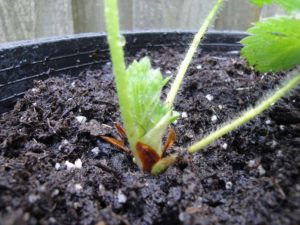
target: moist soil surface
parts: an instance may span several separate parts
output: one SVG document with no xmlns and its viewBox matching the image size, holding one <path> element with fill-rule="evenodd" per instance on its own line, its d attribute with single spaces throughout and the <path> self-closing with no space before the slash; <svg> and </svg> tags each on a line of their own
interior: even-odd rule
<svg viewBox="0 0 300 225">
<path fill-rule="evenodd" d="M 74 224 L 96 225 L 115 224 L 204 224 L 300 224 L 300 91 L 294 92 L 257 118 L 219 140 L 201 152 L 191 155 L 186 152 L 187 146 L 238 113 L 252 106 L 262 95 L 278 85 L 285 74 L 259 74 L 249 69 L 244 61 L 234 52 L 228 53 L 199 53 L 189 70 L 177 99 L 175 109 L 183 115 L 173 126 L 177 135 L 177 142 L 168 152 L 179 152 L 181 156 L 177 163 L 160 176 L 154 176 L 141 172 L 133 162 L 132 157 L 98 138 L 98 134 L 117 137 L 113 122 L 120 121 L 120 117 L 111 66 L 108 62 L 99 71 L 86 71 L 77 76 L 68 76 L 54 77 L 44 81 L 36 81 L 34 87 L 21 99 L 17 102 L 13 110 L 1 116 L 0 125 L 0 225 L 53 224 L 67 225 Z M 149 54 L 154 67 L 161 67 L 162 72 L 167 75 L 175 74 L 177 65 L 183 56 L 184 49 L 177 50 L 165 48 L 153 51 L 142 50 L 137 55 L 137 59 Z M 134 60 L 129 56 L 128 61 Z"/>
</svg>

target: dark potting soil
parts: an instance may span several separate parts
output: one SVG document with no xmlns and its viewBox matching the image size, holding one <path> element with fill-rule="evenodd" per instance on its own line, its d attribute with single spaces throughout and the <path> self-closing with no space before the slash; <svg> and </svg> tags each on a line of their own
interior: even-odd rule
<svg viewBox="0 0 300 225">
<path fill-rule="evenodd" d="M 182 113 L 182 118 L 173 126 L 176 131 L 178 139 L 170 151 L 182 152 L 180 160 L 160 176 L 154 176 L 141 172 L 133 162 L 131 157 L 94 136 L 104 134 L 116 137 L 114 122 L 120 121 L 118 106 L 110 64 L 104 65 L 101 71 L 85 71 L 77 77 L 65 76 L 58 78 L 53 77 L 44 82 L 36 81 L 34 87 L 26 93 L 25 97 L 19 100 L 12 111 L 2 116 L 0 122 L 0 225 L 24 224 L 87 224 L 99 225 L 112 224 L 240 224 L 300 224 L 300 92 L 296 91 L 259 117 L 221 139 L 203 151 L 192 155 L 185 152 L 187 146 L 241 111 L 252 105 L 265 93 L 275 87 L 285 74 L 267 74 L 261 75 L 252 71 L 234 52 L 222 55 L 215 53 L 198 55 L 189 70 L 176 103 L 175 109 Z M 140 51 L 138 57 L 150 54 L 154 67 L 160 66 L 164 74 L 175 74 L 177 65 L 183 56 L 183 50 L 161 49 L 152 52 Z"/>
</svg>

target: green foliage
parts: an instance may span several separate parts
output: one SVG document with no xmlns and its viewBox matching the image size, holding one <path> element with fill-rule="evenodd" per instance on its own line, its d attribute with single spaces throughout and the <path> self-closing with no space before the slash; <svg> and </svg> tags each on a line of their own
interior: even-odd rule
<svg viewBox="0 0 300 225">
<path fill-rule="evenodd" d="M 126 70 L 123 47 L 124 45 L 124 39 L 120 34 L 118 14 L 117 0 L 105 0 L 105 12 L 106 26 L 108 34 L 108 41 L 111 54 L 112 64 L 115 79 L 122 119 L 131 150 L 139 167 L 144 170 L 150 172 L 154 164 L 158 163 L 154 172 L 155 174 L 163 171 L 169 164 L 174 162 L 175 157 L 168 158 L 164 160 L 162 158 L 163 153 L 162 144 L 162 138 L 171 122 L 177 119 L 178 115 L 172 111 L 172 107 L 160 101 L 162 89 L 170 78 L 163 79 L 162 75 L 158 69 L 152 69 L 149 58 L 144 58 L 138 62 L 134 61 Z"/>
<path fill-rule="evenodd" d="M 127 91 L 129 98 L 129 102 L 127 103 L 132 112 L 131 117 L 136 121 L 136 126 L 141 132 L 149 130 L 154 127 L 154 125 L 160 121 L 160 120 L 170 109 L 164 106 L 160 101 L 160 97 L 163 86 L 168 82 L 169 78 L 163 79 L 161 72 L 157 69 L 152 69 L 149 58 L 145 57 L 139 61 L 134 61 L 128 68 L 126 72 L 127 74 L 126 78 L 128 83 Z"/>
<path fill-rule="evenodd" d="M 287 11 L 289 12 L 298 11 L 300 10 L 300 0 L 249 0 L 253 3 L 261 7 L 265 4 L 269 4 L 273 3 L 277 4 L 282 7 Z"/>
<path fill-rule="evenodd" d="M 163 153 L 167 147 L 162 148 L 162 140 L 167 128 L 172 122 L 178 118 L 178 113 L 173 112 L 173 103 L 187 68 L 190 63 L 199 43 L 206 31 L 208 26 L 222 4 L 224 0 L 218 0 L 215 6 L 206 19 L 203 25 L 197 33 L 185 58 L 165 103 L 161 102 L 161 93 L 163 88 L 170 78 L 163 79 L 162 75 L 158 69 L 152 69 L 149 58 L 146 57 L 139 61 L 134 61 L 126 70 L 123 48 L 123 40 L 120 34 L 118 19 L 117 0 L 105 0 L 105 15 L 108 34 L 108 41 L 111 53 L 121 113 L 131 150 L 139 167 L 145 171 L 155 174 L 159 174 L 176 161 L 177 154 L 172 154 L 163 158 Z M 248 61 L 250 65 L 263 72 L 271 70 L 274 71 L 287 70 L 300 63 L 300 20 L 292 17 L 284 17 L 280 18 L 273 18 L 257 23 L 255 27 L 249 29 L 250 36 L 245 38 L 240 42 L 245 46 L 242 50 L 242 54 Z M 217 139 L 247 122 L 268 108 L 300 83 L 300 75 L 297 71 L 297 74 L 287 79 L 285 84 L 265 99 L 254 108 L 247 111 L 239 117 L 220 128 L 189 148 L 188 152 L 195 152 L 205 147 Z M 260 6 L 264 4 L 276 3 L 280 5 L 290 12 L 295 11 L 300 9 L 300 0 L 249 0 Z"/>
<path fill-rule="evenodd" d="M 285 10 L 289 12 L 298 11 L 300 10 L 300 0 L 274 0 L 274 4 L 275 3 L 279 5 L 285 9 Z"/>
<path fill-rule="evenodd" d="M 249 36 L 243 39 L 241 42 L 244 46 L 242 50 L 242 55 L 246 58 L 250 65 L 254 66 L 258 70 L 262 72 L 287 70 L 292 68 L 300 63 L 300 20 L 293 17 L 282 17 L 280 18 L 271 18 L 258 23 L 253 27 L 248 30 Z M 300 84 L 300 74 L 298 70 L 289 74 L 281 86 L 275 89 L 272 93 L 267 96 L 264 96 L 254 108 L 250 108 L 238 117 L 223 125 L 218 129 L 205 137 L 201 140 L 188 148 L 188 152 L 192 153 L 196 152 L 204 148 L 219 138 L 246 123 L 269 108 L 280 99 Z M 286 9 L 290 11 L 296 9 L 300 9 L 299 5 L 299 0 L 288 0 L 284 1 L 280 0 L 273 0 L 277 3 L 281 5 Z M 261 6 L 265 3 L 271 3 L 272 1 L 268 0 L 252 0 L 252 2 Z"/>
<path fill-rule="evenodd" d="M 255 4 L 260 7 L 261 7 L 265 4 L 269 4 L 273 2 L 273 0 L 251 0 L 249 1 Z"/>
<path fill-rule="evenodd" d="M 166 129 L 177 117 L 167 105 L 161 102 L 160 98 L 163 86 L 169 81 L 170 77 L 163 79 L 161 72 L 157 69 L 152 69 L 149 58 L 145 57 L 139 61 L 134 61 L 128 68 L 126 72 L 126 88 L 126 92 L 128 96 L 128 102 L 126 102 L 126 108 L 131 111 L 127 115 L 123 117 L 124 122 L 129 121 L 133 121 L 126 131 L 129 139 L 133 138 L 135 142 L 143 139 L 143 143 L 147 144 L 153 148 L 160 156 L 161 154 L 161 141 L 162 137 L 165 133 Z M 157 127 L 158 123 L 162 126 Z"/>
<path fill-rule="evenodd" d="M 300 63 L 300 20 L 292 17 L 283 17 L 279 18 L 271 18 L 261 22 L 256 23 L 256 25 L 248 30 L 249 35 L 240 42 L 245 46 L 242 50 L 242 55 L 248 60 L 249 64 L 253 66 L 258 70 L 262 72 L 271 71 L 278 71 L 291 69 L 291 68 Z"/>
</svg>

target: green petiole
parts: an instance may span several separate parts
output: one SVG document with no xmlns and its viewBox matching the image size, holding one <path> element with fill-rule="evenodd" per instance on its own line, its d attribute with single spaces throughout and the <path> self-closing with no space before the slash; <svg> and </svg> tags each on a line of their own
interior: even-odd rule
<svg viewBox="0 0 300 225">
<path fill-rule="evenodd" d="M 255 107 L 250 109 L 244 113 L 239 117 L 235 119 L 228 124 L 221 127 L 221 128 L 210 134 L 197 143 L 194 144 L 188 148 L 189 153 L 194 153 L 204 148 L 219 138 L 246 123 L 267 109 L 268 109 L 275 103 L 279 100 L 294 88 L 300 83 L 300 74 L 298 70 L 297 73 L 288 78 L 284 81 L 282 86 L 276 91 L 271 94 L 264 100 Z"/>
<path fill-rule="evenodd" d="M 195 35 L 190 47 L 186 55 L 179 68 L 178 72 L 174 81 L 171 86 L 171 88 L 168 94 L 166 99 L 166 103 L 170 106 L 172 106 L 175 100 L 175 98 L 185 75 L 190 64 L 196 51 L 197 51 L 199 45 L 208 28 L 215 16 L 218 11 L 222 5 L 224 1 L 225 0 L 218 0 L 209 14 L 206 18 L 196 35 Z"/>
<path fill-rule="evenodd" d="M 110 49 L 113 71 L 115 77 L 119 103 L 121 112 L 121 116 L 124 118 L 130 118 L 130 112 L 128 108 L 126 108 L 126 104 L 128 101 L 128 94 L 126 90 L 127 83 L 126 74 L 126 69 L 123 49 L 124 43 L 124 39 L 120 32 L 120 27 L 118 17 L 119 19 L 118 12 L 118 0 L 105 0 L 105 17 L 106 21 L 107 37 Z M 125 130 L 131 126 L 132 122 L 133 121 L 123 120 Z M 133 143 L 130 143 L 131 146 Z"/>
</svg>

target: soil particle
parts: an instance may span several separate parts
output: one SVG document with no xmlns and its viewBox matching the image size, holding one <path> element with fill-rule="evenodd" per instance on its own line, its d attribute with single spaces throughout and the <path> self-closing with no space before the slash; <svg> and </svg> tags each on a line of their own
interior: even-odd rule
<svg viewBox="0 0 300 225">
<path fill-rule="evenodd" d="M 243 60 L 237 54 L 198 54 L 189 70 L 176 102 L 175 110 L 182 113 L 182 117 L 174 126 L 178 139 L 172 150 L 181 152 L 182 156 L 178 163 L 159 176 L 153 176 L 141 172 L 133 162 L 131 156 L 114 148 L 109 144 L 99 139 L 98 135 L 117 137 L 114 122 L 120 121 L 120 117 L 110 64 L 104 65 L 102 70 L 82 72 L 79 76 L 53 77 L 45 81 L 36 81 L 33 89 L 29 90 L 23 98 L 18 101 L 13 110 L 0 117 L 0 225 L 21 224 L 69 224 L 99 225 L 110 224 L 165 224 L 274 224 L 300 224 L 300 153 L 300 91 L 294 92 L 257 118 L 229 134 L 199 153 L 192 155 L 187 154 L 185 149 L 190 144 L 240 112 L 251 106 L 267 91 L 278 85 L 284 74 L 269 74 L 261 75 L 248 68 Z M 148 54 L 151 58 L 154 67 L 159 67 L 170 74 L 176 74 L 176 68 L 185 51 L 164 48 L 150 52 L 142 49 L 137 55 L 138 59 Z M 71 163 L 75 168 L 67 169 L 66 162 Z"/>
</svg>

